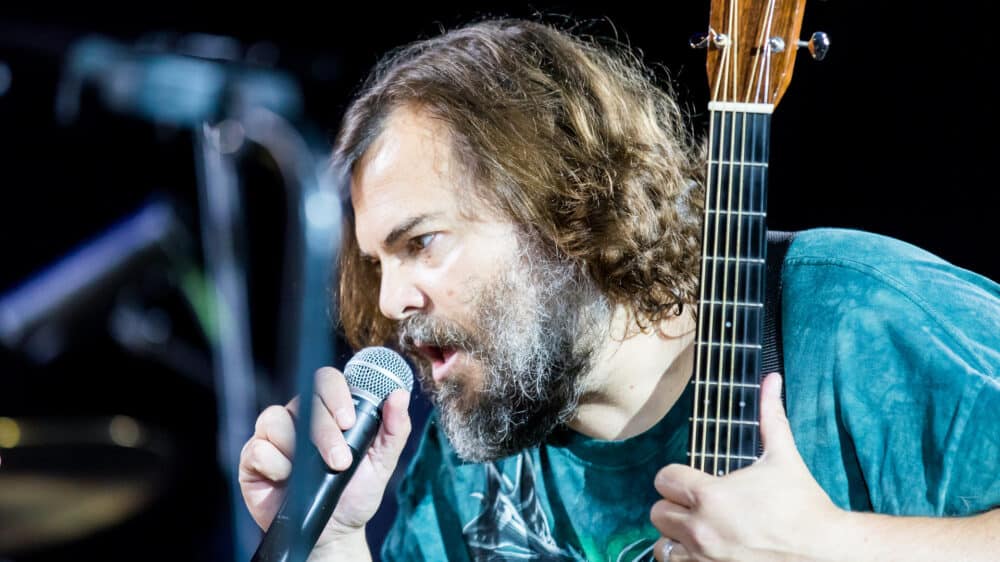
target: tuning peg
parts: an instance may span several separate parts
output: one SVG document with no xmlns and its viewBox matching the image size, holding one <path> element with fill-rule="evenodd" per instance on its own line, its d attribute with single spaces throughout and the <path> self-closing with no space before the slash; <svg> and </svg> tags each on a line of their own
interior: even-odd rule
<svg viewBox="0 0 1000 562">
<path fill-rule="evenodd" d="M 690 47 L 696 49 L 702 49 L 712 45 L 720 48 L 729 45 L 729 35 L 718 33 L 711 29 L 707 32 L 702 32 L 696 33 L 690 37 L 689 42 Z"/>
<path fill-rule="evenodd" d="M 708 47 L 710 39 L 710 34 L 706 32 L 699 32 L 692 35 L 689 39 L 689 46 L 693 49 L 703 49 Z"/>
<path fill-rule="evenodd" d="M 800 47 L 808 47 L 810 54 L 814 60 L 820 61 L 824 59 L 830 47 L 830 41 L 828 35 L 823 32 L 814 32 L 808 41 L 799 40 L 796 44 Z"/>
</svg>

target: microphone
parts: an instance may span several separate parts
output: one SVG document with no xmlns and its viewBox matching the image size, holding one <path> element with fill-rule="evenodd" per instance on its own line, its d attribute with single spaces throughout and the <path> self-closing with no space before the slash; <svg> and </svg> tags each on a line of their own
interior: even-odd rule
<svg viewBox="0 0 1000 562">
<path fill-rule="evenodd" d="M 300 473 L 304 483 L 299 489 L 289 485 L 287 495 L 253 557 L 251 562 L 299 562 L 307 558 L 327 523 L 344 489 L 352 477 L 375 437 L 381 424 L 381 405 L 390 393 L 398 389 L 412 390 L 413 376 L 410 368 L 398 353 L 383 347 L 369 347 L 360 351 L 345 366 L 344 375 L 350 388 L 356 413 L 356 423 L 343 434 L 352 452 L 352 463 L 345 471 L 329 469 L 314 446 L 310 446 L 302 466 L 294 467 Z M 294 474 L 290 482 L 296 482 Z"/>
</svg>

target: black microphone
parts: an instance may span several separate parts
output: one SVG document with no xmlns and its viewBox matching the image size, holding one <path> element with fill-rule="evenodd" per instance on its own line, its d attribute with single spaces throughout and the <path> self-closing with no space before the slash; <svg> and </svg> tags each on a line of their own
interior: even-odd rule
<svg viewBox="0 0 1000 562">
<path fill-rule="evenodd" d="M 314 446 L 310 446 L 302 466 L 296 466 L 290 482 L 297 483 L 296 477 L 302 478 L 303 486 L 296 488 L 290 485 L 286 497 L 253 557 L 251 562 L 295 562 L 304 561 L 315 545 L 337 504 L 342 493 L 370 446 L 381 424 L 381 405 L 390 393 L 398 389 L 412 390 L 413 376 L 410 368 L 398 353 L 383 347 L 369 347 L 360 351 L 345 365 L 344 374 L 351 391 L 356 413 L 356 420 L 353 426 L 344 432 L 344 437 L 352 452 L 352 464 L 344 471 L 331 470 L 325 463 Z"/>
</svg>

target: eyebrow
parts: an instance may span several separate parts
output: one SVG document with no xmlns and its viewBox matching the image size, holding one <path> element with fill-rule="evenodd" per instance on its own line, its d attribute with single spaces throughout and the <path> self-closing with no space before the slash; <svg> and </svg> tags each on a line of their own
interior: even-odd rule
<svg viewBox="0 0 1000 562">
<path fill-rule="evenodd" d="M 402 237 L 428 219 L 434 218 L 441 213 L 425 213 L 410 218 L 398 225 L 389 232 L 381 244 L 387 248 L 392 246 Z M 375 257 L 362 251 L 362 256 L 369 259 Z"/>
</svg>

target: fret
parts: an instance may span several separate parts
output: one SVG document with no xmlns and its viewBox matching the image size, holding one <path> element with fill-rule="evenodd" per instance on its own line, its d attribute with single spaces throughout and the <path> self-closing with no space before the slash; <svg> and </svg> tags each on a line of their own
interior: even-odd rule
<svg viewBox="0 0 1000 562">
<path fill-rule="evenodd" d="M 768 162 L 753 162 L 733 160 L 715 160 L 709 159 L 707 161 L 709 165 L 718 164 L 732 166 L 753 166 L 768 167 Z"/>
<path fill-rule="evenodd" d="M 728 345 L 732 343 L 743 343 L 759 341 L 760 337 L 763 317 L 763 310 L 762 306 L 748 307 L 737 307 L 730 303 L 718 305 L 699 306 L 699 318 L 701 322 L 699 329 L 700 339 Z"/>
<path fill-rule="evenodd" d="M 727 382 L 715 380 L 698 380 L 692 379 L 689 384 L 707 385 L 705 386 L 716 385 L 721 385 L 725 387 L 742 388 L 750 388 L 759 389 L 762 385 L 754 383 L 734 382 Z"/>
<path fill-rule="evenodd" d="M 741 383 L 759 383 L 759 379 L 761 364 L 761 350 L 757 348 L 744 348 L 724 346 L 700 346 L 695 349 L 697 355 L 696 372 L 696 379 L 714 383 L 718 382 L 737 381 Z"/>
<path fill-rule="evenodd" d="M 694 412 L 693 419 L 701 420 L 711 418 L 742 420 L 755 420 L 759 409 L 759 387 L 749 383 L 736 385 L 709 383 L 705 381 L 694 381 L 702 383 L 697 407 Z"/>
<path fill-rule="evenodd" d="M 710 149 L 710 158 L 714 160 L 735 160 L 765 163 L 769 161 L 768 144 L 770 121 L 770 115 L 721 112 L 712 112 L 710 116 L 710 125 L 712 129 L 712 145 Z"/>
<path fill-rule="evenodd" d="M 766 266 L 764 259 L 713 259 L 709 256 L 707 260 L 703 258 L 702 293 L 701 298 L 705 300 L 731 303 L 740 302 L 763 302 L 763 285 Z"/>
<path fill-rule="evenodd" d="M 765 188 L 767 176 L 767 167 L 757 166 L 737 167 L 712 165 L 707 168 L 706 187 L 706 209 L 724 209 L 750 211 L 762 213 L 766 211 Z"/>
<path fill-rule="evenodd" d="M 732 256 L 720 256 L 704 255 L 701 259 L 712 261 L 736 263 L 761 264 L 767 263 L 765 258 L 756 258 Z"/>
<path fill-rule="evenodd" d="M 697 441 L 688 456 L 692 466 L 710 473 L 727 472 L 750 465 L 762 452 L 760 445 L 759 426 L 747 424 L 727 424 L 703 423 L 702 419 L 695 420 L 691 419 L 690 423 Z"/>
<path fill-rule="evenodd" d="M 697 465 L 700 464 L 699 468 L 708 472 L 714 472 L 717 476 L 722 476 L 731 472 L 754 464 L 760 457 L 755 455 L 699 452 L 693 454 L 689 452 L 688 457 L 692 459 L 693 464 Z"/>
<path fill-rule="evenodd" d="M 735 102 L 711 101 L 708 105 L 709 111 L 724 112 L 744 112 L 770 114 L 773 112 L 774 104 Z"/>
<path fill-rule="evenodd" d="M 722 210 L 714 212 L 707 213 L 705 220 L 706 227 L 704 253 L 708 255 L 716 255 L 734 257 L 739 256 L 745 258 L 761 259 L 765 256 L 766 240 L 766 217 L 763 213 L 747 212 L 730 212 Z"/>
<path fill-rule="evenodd" d="M 710 342 L 698 341 L 696 345 L 707 346 L 730 346 L 739 349 L 751 349 L 760 350 L 762 345 L 756 344 L 744 344 L 724 342 Z"/>
<path fill-rule="evenodd" d="M 737 216 L 748 216 L 759 217 L 766 218 L 766 213 L 761 212 L 739 211 L 740 210 L 733 211 L 717 209 L 709 209 L 706 211 L 710 214 L 728 215 Z"/>
<path fill-rule="evenodd" d="M 763 308 L 764 304 L 757 302 L 747 302 L 739 301 L 725 302 L 710 300 L 704 300 L 699 303 L 714 306 L 719 306 L 736 307 L 740 308 L 744 307 L 751 308 Z"/>
<path fill-rule="evenodd" d="M 756 456 L 730 454 L 720 453 L 722 454 L 704 452 L 692 453 L 688 451 L 687 456 L 718 458 L 728 458 L 736 460 L 745 460 L 754 461 L 759 460 L 760 457 Z"/>
<path fill-rule="evenodd" d="M 731 416 L 738 420 L 752 419 L 756 416 L 758 403 L 760 399 L 760 387 L 750 382 L 730 384 L 716 381 L 700 381 L 703 387 L 699 397 L 695 417 L 700 418 L 708 417 L 719 412 L 719 416 L 727 419 Z"/>
<path fill-rule="evenodd" d="M 759 426 L 759 421 L 754 421 L 742 420 L 734 419 L 730 420 L 726 419 L 703 418 L 689 417 L 689 421 L 700 423 L 729 424 L 737 424 L 746 425 Z"/>
</svg>

